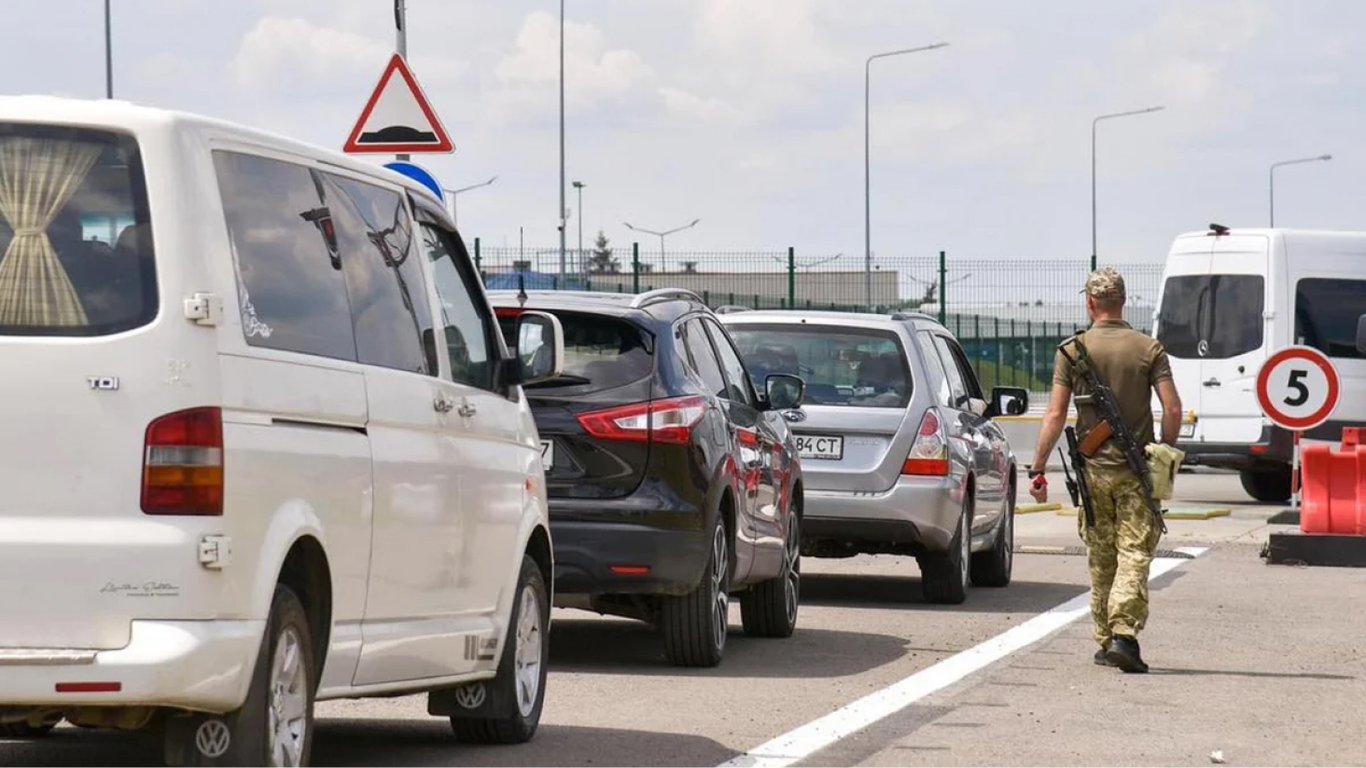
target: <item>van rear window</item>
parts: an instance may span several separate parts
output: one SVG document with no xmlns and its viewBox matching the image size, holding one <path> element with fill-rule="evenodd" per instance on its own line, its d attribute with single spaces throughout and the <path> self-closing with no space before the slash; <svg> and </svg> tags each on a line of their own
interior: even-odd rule
<svg viewBox="0 0 1366 768">
<path fill-rule="evenodd" d="M 155 317 L 159 306 L 144 176 L 138 146 L 130 136 L 89 129 L 0 122 L 0 336 L 94 336 L 111 334 L 145 325 Z"/>
<path fill-rule="evenodd" d="M 1259 275 L 1216 274 L 1176 276 L 1168 278 L 1165 285 L 1158 320 L 1157 336 L 1171 356 L 1186 359 L 1227 359 L 1260 349 L 1263 344 L 1264 279 Z"/>
</svg>

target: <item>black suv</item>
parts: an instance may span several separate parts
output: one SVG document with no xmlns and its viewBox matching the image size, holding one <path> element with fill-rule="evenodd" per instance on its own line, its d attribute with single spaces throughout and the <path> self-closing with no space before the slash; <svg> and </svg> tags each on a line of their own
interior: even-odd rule
<svg viewBox="0 0 1366 768">
<path fill-rule="evenodd" d="M 805 384 L 796 376 L 776 375 L 765 381 L 765 393 L 756 393 L 727 332 L 699 297 L 687 291 L 667 290 L 637 294 L 493 291 L 488 294 L 511 349 L 517 314 L 532 309 L 555 315 L 564 330 L 564 368 L 561 377 L 525 388 L 540 434 L 549 500 L 555 563 L 555 604 L 646 620 L 662 630 L 666 657 L 677 666 L 715 666 L 724 654 L 730 593 L 739 592 L 744 629 L 749 636 L 788 637 L 794 630 L 798 606 L 802 478 L 795 443 L 778 411 L 799 407 Z"/>
</svg>

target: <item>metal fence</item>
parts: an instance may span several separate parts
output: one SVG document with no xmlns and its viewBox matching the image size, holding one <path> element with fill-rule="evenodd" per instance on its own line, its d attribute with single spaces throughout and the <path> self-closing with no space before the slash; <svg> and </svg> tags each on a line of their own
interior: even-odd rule
<svg viewBox="0 0 1366 768">
<path fill-rule="evenodd" d="M 1044 393 L 1049 388 L 1055 347 L 1061 340 L 1086 327 L 1087 319 L 1080 291 L 1090 267 L 1087 259 L 1041 261 L 956 259 L 942 251 L 937 257 L 875 258 L 867 265 L 862 257 L 839 254 L 804 254 L 793 248 L 772 251 L 646 252 L 633 243 L 629 249 L 567 250 L 562 264 L 558 248 L 484 248 L 476 237 L 473 252 L 486 286 L 492 289 L 577 290 L 635 293 L 663 287 L 694 290 L 712 307 L 732 305 L 756 309 L 801 309 L 864 312 L 918 311 L 934 316 L 956 335 L 972 359 L 984 387 L 1009 384 Z M 1128 298 L 1125 317 L 1137 330 L 1151 331 L 1162 264 L 1112 264 L 1125 276 Z"/>
</svg>

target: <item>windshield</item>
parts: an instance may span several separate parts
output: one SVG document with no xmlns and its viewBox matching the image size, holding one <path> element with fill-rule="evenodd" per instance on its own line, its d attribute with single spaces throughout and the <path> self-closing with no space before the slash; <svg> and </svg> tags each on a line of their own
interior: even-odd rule
<svg viewBox="0 0 1366 768">
<path fill-rule="evenodd" d="M 1189 275 L 1172 277 L 1166 281 L 1158 322 L 1158 337 L 1170 355 L 1179 358 L 1226 359 L 1260 349 L 1263 343 L 1264 282 L 1261 275 Z"/>
<path fill-rule="evenodd" d="M 629 322 L 592 314 L 557 311 L 552 313 L 559 319 L 564 333 L 564 362 L 562 374 L 555 379 L 530 385 L 529 389 L 565 389 L 564 394 L 581 394 L 614 388 L 638 381 L 653 372 L 653 359 L 640 330 Z M 495 311 L 506 343 L 515 356 L 517 336 L 516 329 L 518 310 L 500 308 Z"/>
<path fill-rule="evenodd" d="M 148 210 L 138 147 L 131 137 L 85 129 L 0 123 L 0 335 L 94 336 L 114 333 L 144 325 L 154 317 L 158 306 Z"/>
<path fill-rule="evenodd" d="M 835 405 L 865 407 L 905 407 L 909 402 L 911 388 L 900 341 L 893 332 L 839 327 L 734 324 L 728 328 L 738 347 L 756 389 L 764 391 L 764 380 L 771 372 L 800 375 L 806 382 L 805 403 L 815 405 Z"/>
</svg>

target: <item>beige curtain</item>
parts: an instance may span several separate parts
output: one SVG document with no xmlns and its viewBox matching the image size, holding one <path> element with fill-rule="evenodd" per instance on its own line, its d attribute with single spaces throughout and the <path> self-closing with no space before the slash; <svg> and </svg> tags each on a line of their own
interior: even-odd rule
<svg viewBox="0 0 1366 768">
<path fill-rule="evenodd" d="M 78 188 L 103 151 L 99 145 L 66 140 L 2 137 L 0 141 L 0 213 L 14 231 L 14 237 L 0 260 L 0 325 L 49 326 L 77 326 L 88 323 L 85 312 L 66 272 L 62 266 L 47 234 L 48 226 Z"/>
</svg>

